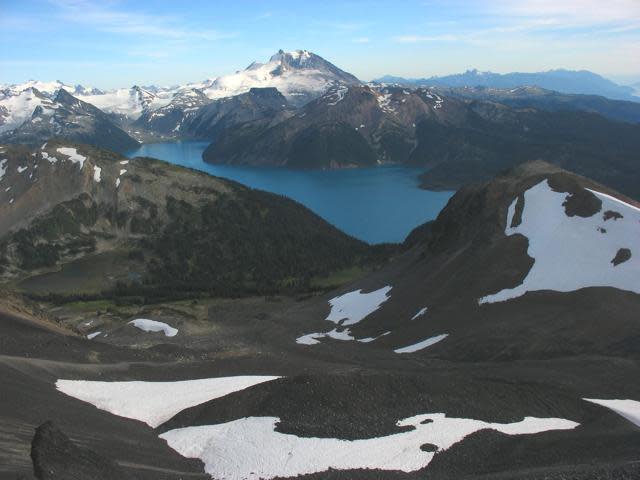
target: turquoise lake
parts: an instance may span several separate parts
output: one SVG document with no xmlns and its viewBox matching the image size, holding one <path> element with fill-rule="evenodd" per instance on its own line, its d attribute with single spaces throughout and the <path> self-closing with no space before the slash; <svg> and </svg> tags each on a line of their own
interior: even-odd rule
<svg viewBox="0 0 640 480">
<path fill-rule="evenodd" d="M 209 142 L 185 142 L 146 144 L 135 150 L 126 152 L 127 157 L 148 156 L 207 172 L 213 175 L 230 179 L 250 187 L 284 195 L 301 203 L 348 234 L 370 243 L 401 242 L 413 228 L 436 217 L 454 192 L 432 192 L 418 188 L 418 176 L 422 170 L 396 166 L 325 171 L 306 171 L 275 168 L 266 168 L 214 165 L 202 161 L 202 153 Z"/>
</svg>

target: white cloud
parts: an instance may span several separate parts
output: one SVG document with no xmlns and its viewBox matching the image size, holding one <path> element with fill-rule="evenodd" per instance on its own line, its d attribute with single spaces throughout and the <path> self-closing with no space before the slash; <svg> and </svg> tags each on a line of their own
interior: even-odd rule
<svg viewBox="0 0 640 480">
<path fill-rule="evenodd" d="M 370 43 L 370 39 L 367 37 L 360 37 L 352 40 L 353 43 L 358 43 L 363 44 Z"/>
<path fill-rule="evenodd" d="M 640 2 L 636 0 L 609 0 L 605 1 L 599 0 L 530 0 L 526 1 L 514 0 L 500 0 L 493 3 L 493 9 L 498 14 L 514 15 L 528 17 L 546 17 L 555 18 L 573 24 L 598 24 L 618 22 L 632 22 L 640 20 Z"/>
<path fill-rule="evenodd" d="M 50 0 L 51 3 L 60 9 L 60 16 L 66 21 L 94 26 L 100 31 L 130 35 L 157 37 L 176 40 L 191 40 L 195 39 L 212 41 L 234 37 L 238 34 L 222 32 L 212 29 L 201 29 L 182 24 L 178 18 L 147 13 L 141 13 L 115 9 L 106 2 L 102 3 L 85 0 Z"/>
<path fill-rule="evenodd" d="M 457 41 L 461 39 L 459 36 L 451 34 L 445 34 L 441 35 L 433 35 L 429 36 L 415 35 L 411 35 L 397 36 L 393 38 L 394 41 L 400 43 L 415 43 L 438 42 L 453 42 Z"/>
</svg>

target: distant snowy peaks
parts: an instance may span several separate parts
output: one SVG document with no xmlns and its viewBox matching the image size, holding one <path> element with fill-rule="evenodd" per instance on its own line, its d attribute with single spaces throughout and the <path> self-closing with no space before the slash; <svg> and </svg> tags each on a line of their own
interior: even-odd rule
<svg viewBox="0 0 640 480">
<path fill-rule="evenodd" d="M 100 90 L 96 88 L 79 85 L 72 86 L 59 81 L 46 82 L 34 80 L 15 85 L 3 86 L 0 92 L 0 107 L 3 100 L 10 96 L 19 96 L 24 90 L 35 89 L 43 96 L 53 100 L 59 91 L 63 90 L 80 99 L 97 107 L 105 112 L 134 119 L 138 118 L 144 113 L 155 111 L 171 103 L 175 96 L 201 96 L 194 89 L 212 99 L 234 96 L 248 92 L 253 88 L 276 88 L 294 105 L 298 106 L 320 96 L 334 84 L 361 84 L 356 77 L 340 69 L 320 56 L 306 50 L 297 50 L 286 52 L 280 49 L 276 54 L 272 55 L 267 63 L 254 62 L 244 70 L 228 75 L 206 80 L 202 82 L 170 87 L 140 86 L 110 90 Z M 37 105 L 21 102 L 5 102 L 6 113 L 0 108 L 0 128 L 6 129 L 17 126 L 19 121 L 29 117 Z"/>
<path fill-rule="evenodd" d="M 55 95 L 61 88 L 74 93 L 75 87 L 65 84 L 59 80 L 47 82 L 36 80 L 30 80 L 20 84 L 9 85 L 5 90 L 17 94 L 26 90 L 32 89 L 34 88 L 43 94 L 51 97 Z"/>
</svg>

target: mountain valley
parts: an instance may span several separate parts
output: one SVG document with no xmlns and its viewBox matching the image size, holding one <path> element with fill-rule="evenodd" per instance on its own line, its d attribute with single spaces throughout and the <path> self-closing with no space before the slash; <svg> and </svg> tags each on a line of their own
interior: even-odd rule
<svg viewBox="0 0 640 480">
<path fill-rule="evenodd" d="M 2 330 L 3 412 L 12 412 L 0 443 L 13 442 L 12 450 L 1 448 L 3 474 L 30 472 L 29 450 L 40 471 L 89 471 L 92 478 L 111 478 L 114 471 L 131 478 L 204 478 L 202 469 L 214 477 L 250 478 L 249 468 L 262 478 L 301 476 L 308 478 L 500 478 L 633 478 L 637 477 L 638 425 L 606 407 L 610 399 L 639 399 L 636 383 L 624 380 L 637 376 L 640 332 L 635 313 L 640 307 L 637 243 L 640 205 L 608 188 L 544 162 L 527 163 L 484 184 L 460 189 L 435 221 L 418 228 L 393 251 L 377 252 L 341 234 L 290 202 L 257 192 L 249 196 L 240 185 L 149 159 L 122 160 L 118 155 L 83 146 L 49 142 L 42 151 L 2 146 L 11 173 L 23 158 L 38 164 L 37 187 L 50 193 L 48 204 L 38 203 L 31 183 L 20 187 L 11 205 L 22 210 L 14 217 L 2 211 L 3 228 L 13 232 L 5 241 L 4 282 L 14 294 L 3 293 Z M 181 291 L 180 282 L 201 282 L 205 271 L 183 269 L 202 264 L 199 244 L 159 252 L 156 258 L 194 251 L 189 259 L 162 262 L 171 281 L 171 294 L 154 295 L 151 288 L 136 290 L 136 280 L 129 275 L 127 286 L 99 296 L 82 287 L 93 284 L 88 266 L 113 249 L 149 244 L 140 254 L 125 254 L 128 273 L 143 273 L 149 255 L 155 255 L 152 233 L 132 227 L 139 215 L 161 233 L 184 229 L 189 239 L 198 204 L 218 215 L 228 207 L 226 196 L 236 197 L 248 215 L 253 205 L 270 210 L 259 230 L 273 260 L 295 259 L 288 273 L 303 261 L 313 271 L 312 262 L 294 253 L 313 252 L 322 273 L 350 265 L 354 257 L 377 259 L 369 268 L 331 290 L 291 290 L 274 275 L 276 288 L 257 294 L 232 283 L 233 295 L 225 299 L 224 290 Z M 60 290 L 61 278 L 52 280 L 36 294 L 21 287 L 24 276 L 42 275 L 42 265 L 28 265 L 14 253 L 43 240 L 57 249 L 56 266 L 86 260 L 77 281 Z M 234 225 L 220 222 L 220 228 L 231 228 L 233 248 L 225 270 L 231 273 L 247 270 L 233 259 L 233 251 L 249 253 L 241 246 L 255 217 L 234 214 Z M 299 246 L 269 242 L 270 226 L 296 225 Z M 414 454 L 396 457 L 397 466 L 365 452 L 388 451 L 396 441 Z M 554 265 L 553 244 L 574 253 L 567 265 Z M 570 267 L 597 250 L 589 269 Z M 100 254 L 76 244 L 93 237 Z M 172 390 L 180 393 L 174 410 L 166 410 Z M 32 428 L 52 419 L 54 424 L 43 424 L 31 448 Z M 331 455 L 333 448 L 348 449 L 352 458 Z M 133 381 L 138 393 L 127 394 L 123 382 Z M 281 224 L 297 207 L 301 219 Z M 215 250 L 225 251 L 226 242 L 208 240 Z M 171 219 L 175 201 L 185 216 Z M 315 460 L 307 462 L 304 450 L 312 445 Z M 195 235 L 220 235 L 216 229 L 204 229 Z M 203 387 L 181 387 L 183 381 L 201 382 Z M 121 206 L 134 209 L 124 218 L 118 213 Z M 248 257 L 256 275 L 261 261 Z M 549 273 L 549 267 L 566 271 L 563 277 Z M 277 257 L 280 244 L 291 256 Z M 441 431 L 460 432 L 445 440 Z M 194 441 L 210 447 L 193 450 Z M 25 391 L 32 392 L 26 405 L 22 399 Z M 267 272 L 278 273 L 269 262 Z M 320 243 L 308 243 L 318 234 Z"/>
</svg>

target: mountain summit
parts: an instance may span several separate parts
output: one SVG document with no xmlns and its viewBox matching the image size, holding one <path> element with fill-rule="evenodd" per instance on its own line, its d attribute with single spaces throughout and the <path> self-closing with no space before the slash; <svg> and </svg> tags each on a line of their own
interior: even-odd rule
<svg viewBox="0 0 640 480">
<path fill-rule="evenodd" d="M 296 50 L 289 52 L 280 50 L 265 63 L 254 62 L 244 70 L 229 75 L 218 77 L 203 88 L 209 98 L 218 98 L 236 95 L 248 92 L 250 88 L 276 87 L 286 98 L 289 102 L 296 106 L 302 105 L 326 92 L 334 84 L 359 84 L 360 82 L 355 76 L 340 69 L 320 56 L 306 50 Z"/>
</svg>

